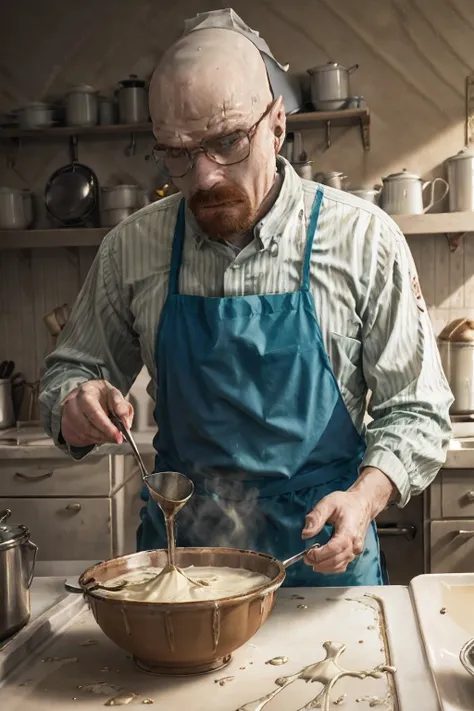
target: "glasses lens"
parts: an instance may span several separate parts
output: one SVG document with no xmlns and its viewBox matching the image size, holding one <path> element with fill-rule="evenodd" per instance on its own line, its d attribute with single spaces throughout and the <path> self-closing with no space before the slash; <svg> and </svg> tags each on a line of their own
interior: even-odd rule
<svg viewBox="0 0 474 711">
<path fill-rule="evenodd" d="M 189 153 L 186 149 L 176 149 L 172 148 L 164 150 L 155 148 L 153 154 L 156 162 L 161 171 L 162 171 L 171 177 L 183 177 L 190 169 L 192 165 L 192 160 Z"/>
<path fill-rule="evenodd" d="M 226 136 L 217 137 L 204 143 L 204 149 L 209 158 L 221 165 L 229 165 L 241 162 L 249 156 L 250 150 L 250 142 L 247 133 L 238 131 Z"/>
</svg>

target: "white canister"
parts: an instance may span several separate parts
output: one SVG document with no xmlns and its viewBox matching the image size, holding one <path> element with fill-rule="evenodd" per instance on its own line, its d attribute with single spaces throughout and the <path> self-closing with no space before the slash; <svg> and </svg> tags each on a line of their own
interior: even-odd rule
<svg viewBox="0 0 474 711">
<path fill-rule="evenodd" d="M 443 178 L 437 178 L 431 181 L 423 181 L 417 174 L 411 173 L 405 169 L 400 173 L 392 174 L 385 178 L 382 178 L 383 186 L 381 197 L 381 206 L 384 211 L 391 215 L 418 214 L 424 214 L 445 197 L 449 190 L 449 185 Z M 437 183 L 444 186 L 443 193 L 435 200 L 435 190 Z M 428 204 L 424 206 L 424 190 L 430 187 L 430 196 Z"/>
<path fill-rule="evenodd" d="M 378 204 L 381 191 L 381 186 L 376 188 L 361 188 L 348 190 L 347 192 L 356 196 L 373 204 Z"/>
<path fill-rule="evenodd" d="M 79 126 L 84 127 L 96 125 L 98 120 L 98 102 L 97 95 L 93 88 L 87 85 L 79 85 L 71 90 L 68 94 L 66 101 L 66 121 L 69 126 Z"/>
<path fill-rule="evenodd" d="M 471 147 L 462 150 L 456 155 L 449 158 L 446 162 L 449 187 L 449 208 L 450 212 L 474 211 L 474 149 Z"/>
</svg>

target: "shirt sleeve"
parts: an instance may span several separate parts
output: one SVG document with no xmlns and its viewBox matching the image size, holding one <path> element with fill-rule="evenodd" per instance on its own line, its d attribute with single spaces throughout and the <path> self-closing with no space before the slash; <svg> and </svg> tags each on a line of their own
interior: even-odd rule
<svg viewBox="0 0 474 711">
<path fill-rule="evenodd" d="M 81 383 L 96 379 L 106 380 L 126 395 L 142 366 L 138 335 L 133 330 L 133 322 L 126 291 L 121 284 L 116 246 L 117 230 L 113 230 L 102 243 L 74 306 L 70 317 L 58 341 L 56 349 L 46 358 L 46 371 L 41 381 L 40 400 L 40 411 L 43 425 L 58 447 L 79 460 L 95 447 L 70 447 L 60 436 L 62 404 L 66 396 Z"/>
<path fill-rule="evenodd" d="M 398 506 L 405 506 L 412 495 L 421 493 L 433 480 L 444 462 L 451 433 L 449 410 L 453 398 L 442 368 L 436 341 L 429 316 L 420 289 L 415 265 L 405 238 L 395 227 L 374 216 L 373 221 L 378 223 L 372 233 L 374 240 L 371 244 L 373 279 L 363 318 L 363 364 L 364 376 L 371 395 L 368 411 L 373 420 L 367 427 L 367 451 L 361 467 L 373 466 L 383 471 L 399 490 Z"/>
</svg>

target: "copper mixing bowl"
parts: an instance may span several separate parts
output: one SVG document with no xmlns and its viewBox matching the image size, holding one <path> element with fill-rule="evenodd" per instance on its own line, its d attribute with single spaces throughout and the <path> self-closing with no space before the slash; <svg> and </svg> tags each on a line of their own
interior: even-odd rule
<svg viewBox="0 0 474 711">
<path fill-rule="evenodd" d="M 285 570 L 281 562 L 271 556 L 251 551 L 220 548 L 178 548 L 175 553 L 178 567 L 203 566 L 242 568 L 268 576 L 271 582 L 250 592 L 212 601 L 197 601 L 173 603 L 150 603 L 105 597 L 97 590 L 90 590 L 96 583 L 103 584 L 130 571 L 152 566 L 163 567 L 167 564 L 167 550 L 152 550 L 111 559 L 86 570 L 78 581 L 88 599 L 96 622 L 113 642 L 133 655 L 138 667 L 154 673 L 181 675 L 194 674 L 217 669 L 228 663 L 233 652 L 247 642 L 267 619 L 275 603 L 275 595 L 285 578 Z"/>
</svg>

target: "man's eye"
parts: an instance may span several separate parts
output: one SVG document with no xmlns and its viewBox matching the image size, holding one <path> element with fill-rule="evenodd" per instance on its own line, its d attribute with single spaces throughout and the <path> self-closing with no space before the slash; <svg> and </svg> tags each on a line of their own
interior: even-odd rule
<svg viewBox="0 0 474 711">
<path fill-rule="evenodd" d="M 181 148 L 167 148 L 165 152 L 166 153 L 166 157 L 170 159 L 177 159 L 181 158 L 187 154 L 186 150 Z"/>
<path fill-rule="evenodd" d="M 216 149 L 221 150 L 227 151 L 237 146 L 242 139 L 244 135 L 242 132 L 235 132 L 235 133 L 220 137 L 213 142 Z"/>
</svg>

